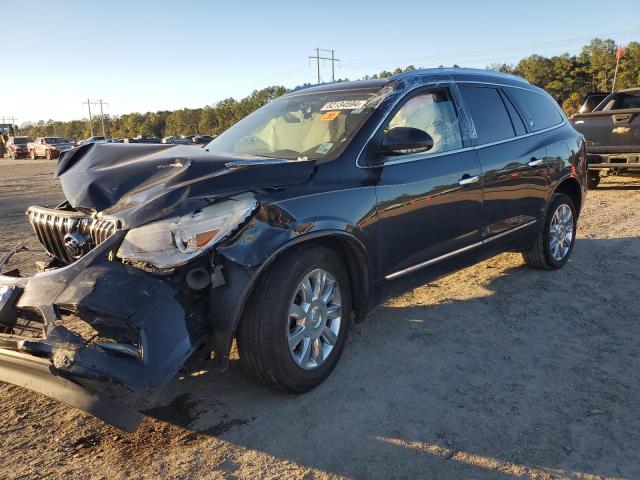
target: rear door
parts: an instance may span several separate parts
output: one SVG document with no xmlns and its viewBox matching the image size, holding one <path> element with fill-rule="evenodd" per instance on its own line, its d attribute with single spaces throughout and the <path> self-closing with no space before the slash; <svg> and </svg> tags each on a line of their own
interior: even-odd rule
<svg viewBox="0 0 640 480">
<path fill-rule="evenodd" d="M 546 149 L 542 136 L 531 135 L 520 115 L 512 103 L 499 86 L 483 84 L 463 84 L 459 85 L 463 97 L 473 119 L 477 134 L 476 151 L 483 170 L 484 202 L 483 212 L 484 216 L 483 238 L 493 237 L 532 223 L 540 217 L 545 207 L 548 183 L 545 169 Z"/>
<path fill-rule="evenodd" d="M 391 278 L 438 260 L 443 256 L 467 249 L 481 241 L 482 209 L 481 167 L 476 155 L 468 142 L 462 138 L 457 107 L 449 89 L 440 87 L 414 93 L 400 103 L 389 116 L 372 141 L 373 148 L 365 150 L 369 164 L 381 165 L 372 170 L 377 177 L 375 183 L 379 216 L 381 252 L 380 269 L 386 277 Z M 399 126 L 419 128 L 429 133 L 434 140 L 434 147 L 426 152 L 379 158 L 379 141 L 386 130 Z"/>
</svg>

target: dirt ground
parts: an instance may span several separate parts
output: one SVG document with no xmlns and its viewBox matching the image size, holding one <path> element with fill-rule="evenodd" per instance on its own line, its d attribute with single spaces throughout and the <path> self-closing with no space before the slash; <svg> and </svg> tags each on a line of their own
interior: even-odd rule
<svg viewBox="0 0 640 480">
<path fill-rule="evenodd" d="M 526 268 L 518 254 L 505 254 L 398 297 L 372 312 L 365 323 L 354 326 L 342 360 L 327 382 L 302 397 L 275 393 L 252 380 L 235 361 L 227 373 L 205 370 L 183 372 L 167 396 L 167 407 L 156 409 L 135 434 L 125 434 L 73 409 L 22 389 L 0 383 L 0 478 L 318 478 L 418 478 L 441 479 L 472 478 L 640 478 L 640 213 L 640 178 L 611 177 L 590 193 L 579 222 L 578 237 L 571 262 L 559 272 L 544 272 Z M 53 163 L 0 160 L 0 253 L 24 238 L 34 249 L 38 246 L 23 214 L 29 204 L 54 204 L 63 197 L 52 175 Z M 11 264 L 24 267 L 33 261 L 25 255 Z"/>
</svg>

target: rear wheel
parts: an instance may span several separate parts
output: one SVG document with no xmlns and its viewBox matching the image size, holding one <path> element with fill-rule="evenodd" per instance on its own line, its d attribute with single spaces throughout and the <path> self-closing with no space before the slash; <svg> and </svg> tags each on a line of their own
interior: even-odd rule
<svg viewBox="0 0 640 480">
<path fill-rule="evenodd" d="M 600 182 L 601 178 L 599 172 L 589 172 L 588 175 L 588 187 L 589 189 L 593 189 L 597 188 Z"/>
<path fill-rule="evenodd" d="M 577 214 L 574 203 L 570 197 L 564 194 L 553 194 L 543 224 L 539 230 L 529 250 L 522 252 L 525 263 L 535 268 L 549 270 L 561 268 L 568 260 L 572 252 L 575 242 L 575 235 L 577 224 Z"/>
<path fill-rule="evenodd" d="M 348 275 L 339 256 L 331 249 L 321 246 L 297 247 L 270 266 L 259 281 L 238 327 L 237 340 L 241 361 L 263 382 L 279 389 L 294 393 L 303 393 L 314 388 L 328 377 L 338 362 L 346 341 L 351 308 L 351 295 Z"/>
</svg>

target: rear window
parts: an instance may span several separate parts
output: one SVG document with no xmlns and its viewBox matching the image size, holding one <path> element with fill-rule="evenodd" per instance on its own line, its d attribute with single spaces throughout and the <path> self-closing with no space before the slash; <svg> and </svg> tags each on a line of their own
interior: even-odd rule
<svg viewBox="0 0 640 480">
<path fill-rule="evenodd" d="M 640 108 L 640 90 L 637 91 L 612 93 L 594 110 L 597 111 L 601 111 L 618 110 Z"/>
<path fill-rule="evenodd" d="M 609 95 L 604 93 L 602 94 L 590 94 L 585 97 L 578 112 L 581 113 L 588 113 L 594 110 L 597 105 Z"/>
<path fill-rule="evenodd" d="M 525 117 L 525 121 L 533 131 L 537 131 L 552 127 L 562 123 L 563 119 L 553 101 L 545 95 L 529 90 L 518 88 L 504 88 L 508 94 L 515 102 L 519 106 L 520 110 Z"/>
<path fill-rule="evenodd" d="M 497 89 L 486 87 L 465 86 L 461 84 L 460 89 L 464 99 L 471 113 L 480 144 L 490 143 L 511 138 L 515 136 L 514 130 L 508 113 L 504 103 Z"/>
</svg>

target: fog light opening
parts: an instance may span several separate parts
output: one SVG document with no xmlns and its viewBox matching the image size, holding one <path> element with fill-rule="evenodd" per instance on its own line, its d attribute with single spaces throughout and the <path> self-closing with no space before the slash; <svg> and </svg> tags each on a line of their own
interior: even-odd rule
<svg viewBox="0 0 640 480">
<path fill-rule="evenodd" d="M 186 282 L 189 288 L 196 290 L 202 290 L 209 286 L 211 279 L 209 273 L 206 269 L 201 267 L 197 267 L 189 271 L 186 276 Z"/>
</svg>

